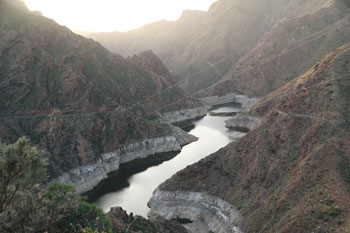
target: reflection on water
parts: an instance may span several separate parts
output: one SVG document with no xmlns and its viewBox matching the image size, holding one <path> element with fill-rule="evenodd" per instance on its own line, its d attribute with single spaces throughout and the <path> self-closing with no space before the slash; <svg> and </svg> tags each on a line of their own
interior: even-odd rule
<svg viewBox="0 0 350 233">
<path fill-rule="evenodd" d="M 176 152 L 161 153 L 154 155 L 150 156 L 146 159 L 138 159 L 121 165 L 117 171 L 108 174 L 108 179 L 101 181 L 99 185 L 95 187 L 93 191 L 87 193 L 90 202 L 95 202 L 102 196 L 107 193 L 116 192 L 122 189 L 126 188 L 130 186 L 129 178 L 135 174 L 145 171 L 149 167 L 160 165 L 162 162 L 167 161 L 175 157 L 180 151 Z"/>
<path fill-rule="evenodd" d="M 152 156 L 152 159 L 142 160 L 126 164 L 121 166 L 120 170 L 112 174 L 89 194 L 89 198 L 105 211 L 109 211 L 110 207 L 117 206 L 121 206 L 129 212 L 146 217 L 148 210 L 147 203 L 156 187 L 177 172 L 187 166 L 196 162 L 226 145 L 234 139 L 241 137 L 243 133 L 231 131 L 224 127 L 224 121 L 230 117 L 214 116 L 207 115 L 203 118 L 194 122 L 194 128 L 189 131 L 190 134 L 197 136 L 199 140 L 184 147 L 180 153 L 174 157 L 175 153 L 169 153 Z M 236 112 L 240 110 L 235 106 L 223 106 L 212 110 L 216 112 Z"/>
</svg>

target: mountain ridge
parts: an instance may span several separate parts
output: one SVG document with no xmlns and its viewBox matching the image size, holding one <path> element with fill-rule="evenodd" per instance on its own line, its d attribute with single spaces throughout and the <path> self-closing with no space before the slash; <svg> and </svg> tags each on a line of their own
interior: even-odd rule
<svg viewBox="0 0 350 233">
<path fill-rule="evenodd" d="M 180 19 L 172 22 L 163 21 L 150 24 L 133 31 L 124 33 L 93 33 L 88 36 L 99 41 L 112 51 L 116 51 L 126 56 L 137 53 L 141 50 L 152 49 L 164 62 L 171 72 L 178 76 L 178 81 L 187 93 L 193 94 L 202 93 L 197 96 L 224 95 L 232 92 L 241 93 L 252 96 L 261 97 L 306 71 L 316 62 L 332 50 L 347 42 L 346 37 L 350 35 L 348 27 L 339 28 L 339 32 L 330 33 L 328 37 L 321 38 L 317 43 L 326 45 L 317 47 L 316 43 L 311 43 L 312 47 L 305 46 L 299 49 L 306 56 L 312 56 L 311 61 L 301 60 L 298 53 L 293 53 L 287 57 L 279 60 L 277 64 L 271 63 L 262 65 L 262 68 L 258 67 L 251 72 L 245 71 L 249 69 L 261 60 L 278 55 L 282 51 L 290 49 L 294 41 L 307 38 L 316 32 L 336 24 L 336 19 L 349 21 L 345 17 L 350 11 L 347 2 L 342 0 L 302 1 L 245 1 L 237 0 L 231 1 L 221 0 L 212 4 L 208 11 L 198 17 L 194 14 L 190 17 L 191 12 L 185 12 L 191 20 Z M 296 63 L 291 72 L 284 68 L 292 63 Z M 284 72 L 290 75 L 286 79 L 279 76 Z M 257 80 L 267 84 L 256 86 Z M 249 73 L 237 77 L 243 71 Z M 262 75 L 261 68 L 266 74 Z M 274 68 L 278 71 L 273 74 Z M 210 89 L 200 92 L 206 88 Z M 223 83 L 215 84 L 227 80 Z"/>
</svg>

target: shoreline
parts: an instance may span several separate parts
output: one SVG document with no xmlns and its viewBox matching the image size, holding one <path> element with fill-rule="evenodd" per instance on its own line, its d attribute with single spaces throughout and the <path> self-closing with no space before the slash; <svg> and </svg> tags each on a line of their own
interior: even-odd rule
<svg viewBox="0 0 350 233">
<path fill-rule="evenodd" d="M 185 132 L 185 131 L 178 127 L 172 125 L 169 123 L 175 124 L 181 122 L 193 120 L 206 115 L 207 109 L 203 107 L 182 110 L 161 114 L 161 122 L 169 124 L 172 129 L 172 134 L 161 137 L 149 138 L 125 145 L 114 151 L 101 154 L 96 162 L 87 165 L 74 168 L 69 171 L 64 173 L 60 176 L 53 179 L 49 182 L 57 181 L 74 186 L 77 194 L 82 194 L 92 190 L 95 187 L 103 180 L 107 178 L 107 174 L 118 170 L 120 165 L 137 159 L 146 158 L 153 155 L 163 153 L 181 151 L 182 147 L 195 141 L 199 139 L 198 138 Z M 168 116 L 169 118 L 168 122 L 165 117 Z"/>
<path fill-rule="evenodd" d="M 148 203 L 148 205 L 151 209 L 147 216 L 151 219 L 155 216 L 159 215 L 168 220 L 172 220 L 177 219 L 186 220 L 187 223 L 183 225 L 190 233 L 207 232 L 212 231 L 218 233 L 242 233 L 239 226 L 243 218 L 239 213 L 238 210 L 228 203 L 220 198 L 201 192 L 192 192 L 176 191 L 172 192 L 168 191 L 164 191 L 157 188 L 154 192 L 152 197 Z"/>
</svg>

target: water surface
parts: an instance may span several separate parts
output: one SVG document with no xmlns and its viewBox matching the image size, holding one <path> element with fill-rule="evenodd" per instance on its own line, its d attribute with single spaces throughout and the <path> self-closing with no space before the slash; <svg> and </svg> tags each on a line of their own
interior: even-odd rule
<svg viewBox="0 0 350 233">
<path fill-rule="evenodd" d="M 122 206 L 128 213 L 132 212 L 137 215 L 141 215 L 146 217 L 149 210 L 147 203 L 157 186 L 185 167 L 196 162 L 223 147 L 233 140 L 242 136 L 243 133 L 231 131 L 224 127 L 224 121 L 230 117 L 218 116 L 212 116 L 208 115 L 201 119 L 193 122 L 193 127 L 189 127 L 189 133 L 199 138 L 199 140 L 183 147 L 182 152 L 157 154 L 148 159 L 141 159 L 122 165 L 118 171 L 110 174 L 108 178 L 95 188 L 89 195 L 89 199 L 94 202 L 106 212 L 113 206 Z M 212 110 L 217 113 L 222 112 L 236 112 L 240 110 L 237 106 L 229 105 L 221 106 Z"/>
</svg>

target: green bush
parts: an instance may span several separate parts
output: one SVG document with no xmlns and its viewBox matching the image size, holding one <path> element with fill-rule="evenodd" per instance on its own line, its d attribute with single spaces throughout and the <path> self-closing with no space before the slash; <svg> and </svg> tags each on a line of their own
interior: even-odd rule
<svg viewBox="0 0 350 233">
<path fill-rule="evenodd" d="M 57 182 L 52 183 L 46 190 L 43 183 L 47 180 L 46 169 L 47 164 L 42 152 L 31 146 L 26 138 L 20 138 L 17 142 L 11 145 L 7 145 L 0 143 L 0 189 L 3 190 L 0 194 L 0 232 L 58 232 L 62 233 L 81 232 L 107 232 L 112 232 L 111 224 L 102 210 L 95 205 L 87 203 L 84 198 L 76 194 L 74 187 Z"/>
</svg>

